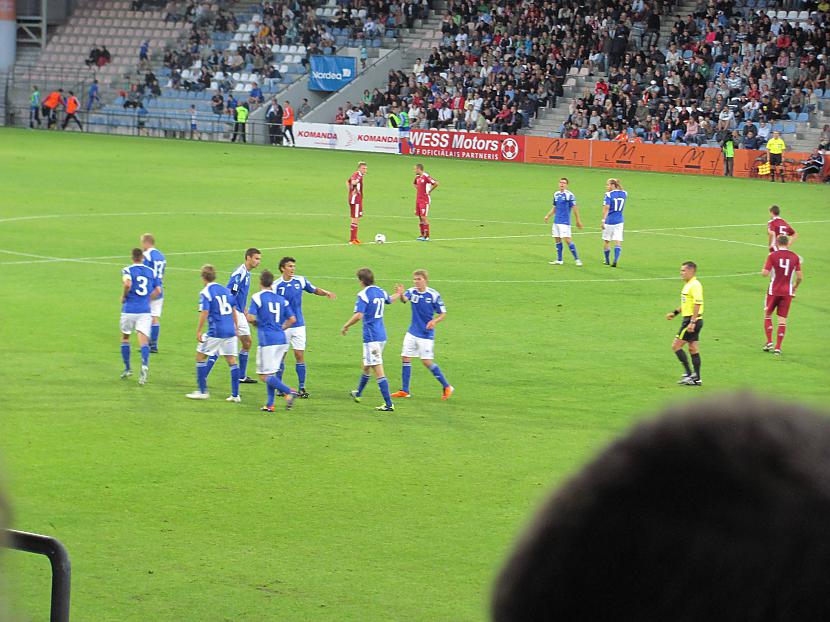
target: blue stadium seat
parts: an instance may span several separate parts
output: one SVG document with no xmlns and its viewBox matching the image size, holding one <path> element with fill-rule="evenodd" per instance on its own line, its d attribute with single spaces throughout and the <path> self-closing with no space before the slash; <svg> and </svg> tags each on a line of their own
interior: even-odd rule
<svg viewBox="0 0 830 622">
<path fill-rule="evenodd" d="M 809 114 L 805 112 L 802 112 L 797 115 L 796 121 L 801 122 L 808 122 L 809 120 Z"/>
</svg>

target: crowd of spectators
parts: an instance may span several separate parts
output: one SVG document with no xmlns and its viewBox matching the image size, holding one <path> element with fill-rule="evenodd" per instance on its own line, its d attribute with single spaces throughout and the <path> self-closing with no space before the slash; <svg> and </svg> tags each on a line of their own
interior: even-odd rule
<svg viewBox="0 0 830 622">
<path fill-rule="evenodd" d="M 590 73 L 605 68 L 609 58 L 620 57 L 627 46 L 630 26 L 635 18 L 631 4 L 623 0 L 578 2 L 569 0 L 559 3 L 531 3 L 477 2 L 473 0 L 450 0 L 441 21 L 442 39 L 426 59 L 418 59 L 411 71 L 391 73 L 384 98 L 408 110 L 414 127 L 453 127 L 457 129 L 514 133 L 532 123 L 540 107 L 554 105 L 563 94 L 564 83 L 571 67 L 586 68 Z M 667 2 L 658 5 L 667 9 L 672 5 Z"/>
<path fill-rule="evenodd" d="M 562 136 L 595 139 L 612 139 L 626 135 L 631 139 L 655 142 L 683 142 L 690 145 L 721 141 L 740 128 L 738 147 L 759 148 L 765 144 L 771 126 L 782 120 L 805 119 L 818 108 L 820 94 L 829 87 L 827 75 L 827 56 L 830 51 L 827 12 L 815 13 L 803 22 L 779 20 L 766 14 L 755 14 L 728 1 L 710 2 L 707 6 L 700 3 L 694 15 L 676 16 L 666 48 L 650 45 L 644 50 L 625 52 L 621 59 L 610 58 L 608 78 L 570 102 L 569 116 L 561 131 Z"/>
<path fill-rule="evenodd" d="M 373 93 L 342 113 L 341 119 L 380 124 L 392 103 L 408 111 L 413 127 L 515 132 L 531 124 L 542 106 L 555 106 L 572 71 L 581 70 L 582 75 L 606 74 L 594 87 L 576 96 L 569 104 L 569 115 L 561 130 L 561 136 L 610 140 L 621 135 L 642 141 L 704 143 L 722 140 L 726 133 L 740 129 L 740 146 L 763 145 L 771 125 L 781 120 L 803 119 L 817 108 L 822 92 L 829 88 L 827 62 L 830 46 L 828 2 L 789 2 L 802 13 L 800 20 L 782 20 L 760 13 L 740 0 L 699 0 L 692 15 L 674 15 L 674 1 L 626 0 L 515 4 L 496 1 L 450 0 L 441 22 L 442 39 L 425 60 L 419 59 L 410 70 L 390 72 L 386 91 Z M 672 24 L 668 39 L 660 39 L 663 23 Z"/>
<path fill-rule="evenodd" d="M 342 37 L 347 40 L 351 40 L 359 45 L 361 42 L 377 40 L 385 37 L 397 35 L 397 30 L 401 27 L 413 28 L 416 20 L 426 18 L 429 13 L 429 0 L 412 0 L 385 2 L 378 0 L 355 0 L 346 3 L 337 8 L 333 16 L 326 21 L 327 32 L 336 37 Z"/>
</svg>

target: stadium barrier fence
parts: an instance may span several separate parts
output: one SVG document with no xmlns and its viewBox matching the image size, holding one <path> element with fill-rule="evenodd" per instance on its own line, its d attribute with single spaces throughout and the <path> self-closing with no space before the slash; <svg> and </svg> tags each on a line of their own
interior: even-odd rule
<svg viewBox="0 0 830 622">
<path fill-rule="evenodd" d="M 628 143 L 457 131 L 411 129 L 408 140 L 401 141 L 403 134 L 396 129 L 381 127 L 298 122 L 292 127 L 297 147 L 381 153 L 445 157 L 463 159 L 661 172 L 715 176 L 723 176 L 723 154 L 720 148 L 683 145 Z M 181 112 L 139 113 L 135 108 L 115 111 L 80 111 L 79 116 L 86 132 L 219 141 L 228 141 L 233 137 L 234 122 L 228 114 L 198 113 L 196 130 L 191 130 L 189 116 Z M 766 159 L 766 151 L 735 149 L 733 172 L 734 177 L 759 178 L 758 165 Z M 249 118 L 246 128 L 248 143 L 268 143 L 269 123 Z M 794 180 L 799 179 L 798 167 L 811 154 L 800 152 L 785 152 L 784 163 L 786 178 Z M 821 174 L 812 176 L 810 181 L 819 182 L 830 174 L 830 158 Z M 17 109 L 18 120 L 28 118 L 28 109 Z M 58 125 L 62 124 L 63 112 L 58 114 Z M 282 127 L 277 133 L 282 143 Z"/>
<path fill-rule="evenodd" d="M 54 538 L 43 535 L 9 529 L 5 531 L 5 538 L 0 538 L 0 543 L 12 549 L 46 556 L 50 561 L 52 573 L 50 622 L 69 622 L 70 609 L 71 566 L 67 550 L 61 542 Z"/>
<path fill-rule="evenodd" d="M 715 176 L 724 176 L 724 163 L 721 149 L 709 147 L 564 139 L 517 135 L 490 134 L 456 131 L 411 129 L 408 142 L 404 139 L 401 149 L 404 154 L 478 160 L 632 170 Z M 398 145 L 403 136 L 397 129 L 327 124 L 299 123 L 294 127 L 298 146 L 380 153 L 398 153 Z M 733 176 L 748 178 L 759 177 L 758 165 L 766 159 L 766 151 L 735 149 Z M 799 152 L 786 152 L 784 162 L 787 179 L 799 179 L 796 169 L 810 154 Z M 811 181 L 819 181 L 830 172 L 829 162 L 824 173 L 813 177 Z"/>
</svg>

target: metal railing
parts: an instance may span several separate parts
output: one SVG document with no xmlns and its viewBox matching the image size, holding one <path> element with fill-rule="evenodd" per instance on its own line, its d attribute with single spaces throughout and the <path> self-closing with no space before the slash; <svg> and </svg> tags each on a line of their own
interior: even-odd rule
<svg viewBox="0 0 830 622">
<path fill-rule="evenodd" d="M 196 129 L 192 129 L 190 115 L 185 112 L 150 112 L 142 113 L 133 108 L 122 110 L 80 110 L 76 114 L 85 133 L 90 133 L 129 136 L 139 136 L 226 142 L 231 141 L 234 137 L 235 121 L 226 113 L 219 115 L 208 113 L 197 113 Z M 249 118 L 245 126 L 245 143 L 267 144 L 271 141 L 269 131 L 273 127 L 266 122 Z M 18 106 L 12 109 L 8 115 L 10 126 L 30 127 L 31 109 Z M 62 109 L 57 111 L 54 126 L 59 132 L 67 116 Z M 42 113 L 42 109 L 37 109 L 41 124 L 34 123 L 34 129 L 47 130 L 47 120 Z M 79 131 L 77 124 L 71 120 L 66 131 Z M 281 125 L 277 134 L 279 145 L 282 140 Z M 243 142 L 242 134 L 238 134 L 235 142 Z"/>
<path fill-rule="evenodd" d="M 50 561 L 52 572 L 51 605 L 50 622 L 68 622 L 70 610 L 71 566 L 67 550 L 61 542 L 51 537 L 32 533 L 14 530 L 5 530 L 5 538 L 0 538 L 0 543 L 12 549 L 46 556 Z"/>
<path fill-rule="evenodd" d="M 14 67 L 12 72 L 13 88 L 30 90 L 35 85 L 39 87 L 42 95 L 48 90 L 60 88 L 67 90 L 72 90 L 79 95 L 86 92 L 87 88 L 97 76 L 91 68 L 84 68 L 73 65 L 66 65 L 22 64 L 18 63 Z"/>
</svg>

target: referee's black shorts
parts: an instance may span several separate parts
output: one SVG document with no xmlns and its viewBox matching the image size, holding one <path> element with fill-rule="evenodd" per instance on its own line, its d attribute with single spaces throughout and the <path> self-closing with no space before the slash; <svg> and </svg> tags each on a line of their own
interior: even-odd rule
<svg viewBox="0 0 830 622">
<path fill-rule="evenodd" d="M 782 163 L 782 154 L 774 154 L 770 153 L 769 158 L 769 163 L 774 166 L 780 166 Z"/>
<path fill-rule="evenodd" d="M 676 338 L 687 342 L 695 342 L 699 340 L 699 334 L 703 327 L 703 319 L 699 317 L 696 322 L 694 332 L 687 331 L 687 328 L 691 321 L 691 316 L 685 316 L 682 320 L 681 326 Z"/>
</svg>

